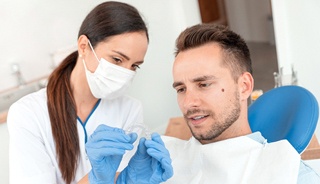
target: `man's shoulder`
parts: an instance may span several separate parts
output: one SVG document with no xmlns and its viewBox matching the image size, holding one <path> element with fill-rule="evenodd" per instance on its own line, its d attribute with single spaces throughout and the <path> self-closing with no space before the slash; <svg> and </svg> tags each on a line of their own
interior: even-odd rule
<svg viewBox="0 0 320 184">
<path fill-rule="evenodd" d="M 319 174 L 315 172 L 312 168 L 303 161 L 301 159 L 300 165 L 298 179 L 298 184 L 319 184 L 320 182 L 320 178 Z"/>
</svg>

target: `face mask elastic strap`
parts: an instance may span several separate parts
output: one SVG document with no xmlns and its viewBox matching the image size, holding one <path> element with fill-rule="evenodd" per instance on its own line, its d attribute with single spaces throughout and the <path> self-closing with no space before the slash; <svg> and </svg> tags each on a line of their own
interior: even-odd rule
<svg viewBox="0 0 320 184">
<path fill-rule="evenodd" d="M 89 39 L 88 40 L 89 45 L 93 52 L 98 62 L 99 62 L 99 60 L 93 48 Z"/>
<path fill-rule="evenodd" d="M 88 70 L 86 66 L 86 64 L 83 58 L 82 60 L 85 70 Z"/>
</svg>

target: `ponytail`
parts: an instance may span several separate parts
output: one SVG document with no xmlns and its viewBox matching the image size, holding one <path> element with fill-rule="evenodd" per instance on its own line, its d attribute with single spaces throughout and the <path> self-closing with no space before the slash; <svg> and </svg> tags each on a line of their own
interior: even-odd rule
<svg viewBox="0 0 320 184">
<path fill-rule="evenodd" d="M 62 176 L 66 183 L 71 183 L 75 176 L 77 166 L 80 153 L 79 140 L 77 128 L 77 118 L 76 107 L 71 88 L 70 81 L 71 72 L 75 66 L 77 60 L 78 54 L 77 50 L 63 60 L 61 64 L 55 69 L 49 77 L 47 89 L 47 103 L 49 115 L 51 123 L 52 132 L 55 143 L 57 157 L 59 166 Z"/>
</svg>

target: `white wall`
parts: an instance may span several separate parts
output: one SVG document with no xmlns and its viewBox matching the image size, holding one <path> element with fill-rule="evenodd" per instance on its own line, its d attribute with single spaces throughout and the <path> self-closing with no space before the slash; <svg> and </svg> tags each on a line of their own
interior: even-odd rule
<svg viewBox="0 0 320 184">
<path fill-rule="evenodd" d="M 279 68 L 283 67 L 284 71 L 284 74 L 290 74 L 292 64 L 297 72 L 298 85 L 306 88 L 312 92 L 316 97 L 320 104 L 320 90 L 318 82 L 318 75 L 320 68 L 320 61 L 319 63 L 320 53 L 319 51 L 320 47 L 320 24 L 318 24 L 320 16 L 320 1 L 316 0 L 308 0 L 308 2 L 304 2 L 297 0 L 272 0 L 275 34 L 277 49 L 278 64 Z M 320 159 L 310 160 L 306 161 L 316 172 L 320 173 Z M 315 133 L 318 139 L 320 138 L 320 127 L 319 122 Z"/>
<path fill-rule="evenodd" d="M 269 42 L 273 37 L 273 31 L 269 29 L 272 28 L 269 23 L 268 18 L 271 14 L 270 0 L 225 0 L 225 5 L 227 16 L 228 23 L 230 28 L 231 29 L 242 36 L 246 41 L 255 42 Z"/>
<path fill-rule="evenodd" d="M 0 183 L 3 184 L 8 184 L 9 182 L 9 153 L 8 148 L 9 150 L 9 144 L 8 137 L 9 137 L 7 129 L 7 124 L 5 123 L 1 123 L 3 124 L 0 124 L 0 161 Z"/>
<path fill-rule="evenodd" d="M 320 1 L 316 0 L 301 1 L 299 0 L 272 0 L 275 34 L 276 39 L 278 63 L 279 67 L 283 67 L 285 75 L 291 73 L 291 65 L 293 65 L 295 70 L 297 71 L 298 85 L 306 88 L 312 92 L 316 97 L 320 104 L 320 89 L 318 80 L 319 76 L 320 64 L 320 24 L 318 23 L 320 18 Z M 316 135 L 319 140 L 320 136 L 320 126 L 318 121 L 318 126 L 316 131 Z"/>
<path fill-rule="evenodd" d="M 0 0 L 0 23 L 1 21 L 0 38 L 1 42 L 0 47 L 1 56 L 0 67 L 0 91 L 17 86 L 16 76 L 12 75 L 11 68 L 11 63 L 18 63 L 21 68 L 22 74 L 26 81 L 30 81 L 44 76 L 49 74 L 52 70 L 53 61 L 52 54 L 59 50 L 76 45 L 78 30 L 83 19 L 92 8 L 103 1 L 101 0 L 90 1 L 80 0 L 57 0 L 53 1 L 31 0 Z M 197 0 L 161 0 L 156 1 L 134 0 L 121 0 L 135 6 L 144 16 L 149 28 L 150 40 L 149 48 L 142 68 L 138 73 L 129 94 L 141 100 L 144 107 L 145 120 L 151 129 L 156 131 L 163 132 L 166 124 L 171 116 L 180 116 L 180 112 L 177 105 L 176 100 L 175 93 L 172 87 L 172 78 L 171 69 L 174 56 L 173 57 L 175 39 L 182 30 L 189 26 L 200 22 L 201 20 Z"/>
<path fill-rule="evenodd" d="M 74 0 L 67 1 L 61 0 L 50 1 L 32 0 L 0 0 L 0 23 L 1 21 L 0 38 L 1 42 L 0 47 L 1 56 L 0 67 L 0 91 L 17 85 L 16 77 L 11 72 L 11 63 L 19 63 L 22 73 L 26 81 L 29 81 L 47 75 L 51 72 L 52 63 L 50 54 L 59 49 L 76 43 L 78 30 L 82 20 L 97 1 L 85 1 L 81 2 Z"/>
</svg>

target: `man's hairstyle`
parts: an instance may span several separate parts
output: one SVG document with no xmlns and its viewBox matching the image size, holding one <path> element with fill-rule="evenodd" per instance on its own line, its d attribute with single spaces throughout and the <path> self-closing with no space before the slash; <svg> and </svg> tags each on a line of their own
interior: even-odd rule
<svg viewBox="0 0 320 184">
<path fill-rule="evenodd" d="M 209 43 L 217 43 L 221 47 L 223 55 L 224 65 L 230 69 L 232 74 L 235 81 L 237 81 L 239 76 L 246 72 L 250 72 L 252 75 L 252 68 L 250 54 L 249 50 L 244 40 L 237 34 L 226 27 L 222 25 L 218 25 L 210 23 L 206 23 L 202 24 L 199 24 L 188 28 L 182 32 L 179 36 L 176 41 L 176 48 L 175 57 L 181 52 L 194 48 L 202 46 Z"/>
</svg>

